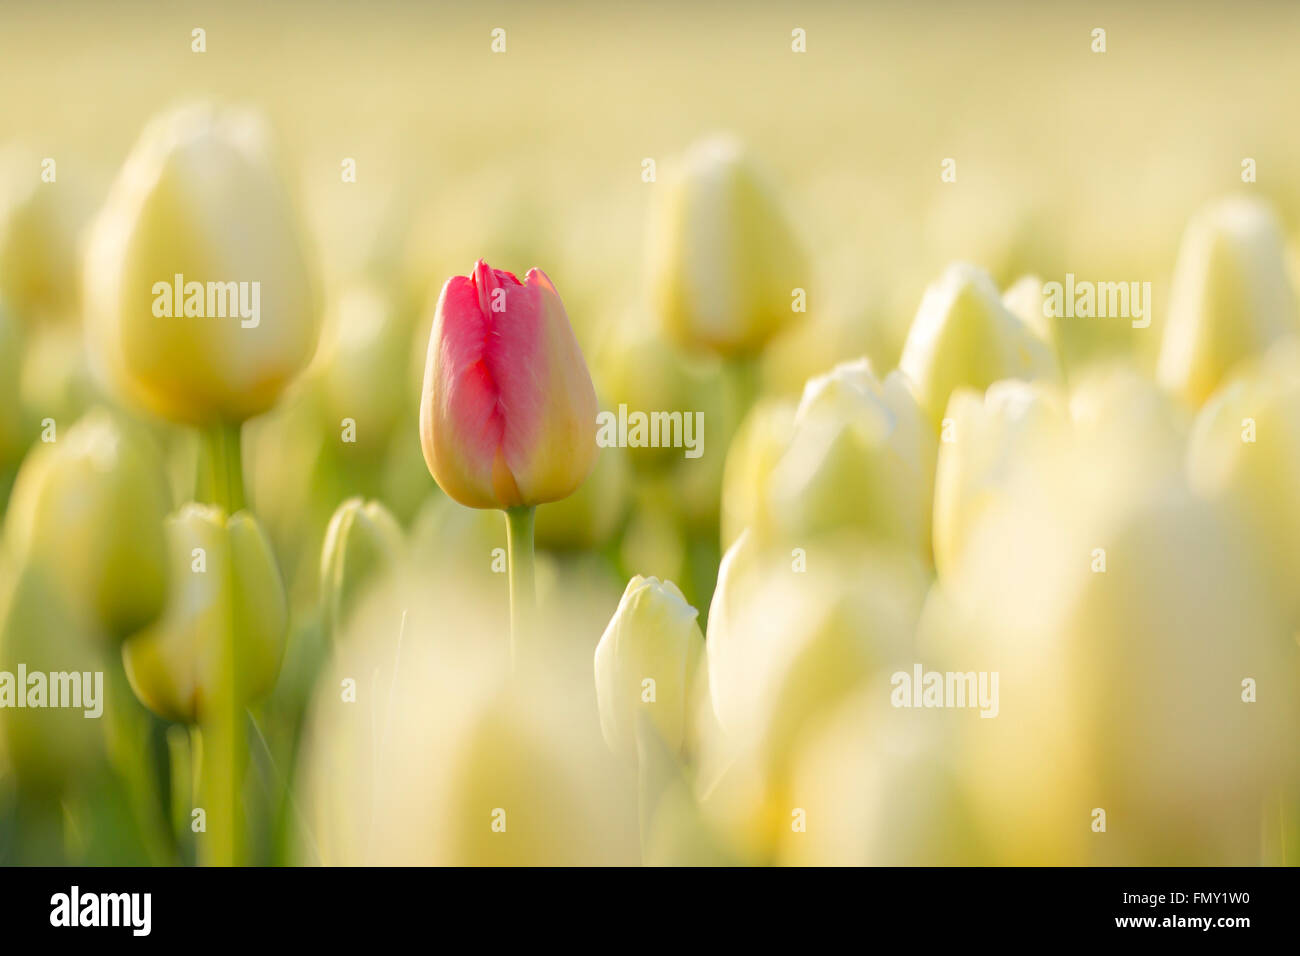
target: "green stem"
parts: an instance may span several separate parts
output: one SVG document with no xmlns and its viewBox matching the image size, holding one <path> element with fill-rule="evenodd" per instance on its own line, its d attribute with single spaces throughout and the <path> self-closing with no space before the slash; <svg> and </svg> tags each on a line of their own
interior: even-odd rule
<svg viewBox="0 0 1300 956">
<path fill-rule="evenodd" d="M 536 612 L 536 596 L 534 572 L 534 540 L 535 506 L 523 506 L 506 509 L 510 602 L 511 657 L 513 665 L 517 667 L 526 658 L 531 658 L 534 653 L 532 628 Z"/>
<path fill-rule="evenodd" d="M 225 595 L 229 616 L 219 659 L 220 669 L 216 691 L 201 720 L 201 746 L 199 794 L 206 813 L 206 829 L 199 841 L 199 861 L 209 865 L 239 865 L 245 861 L 246 847 L 242 800 L 244 773 L 248 761 L 249 747 L 244 711 L 244 671 L 239 650 L 245 623 L 239 619 L 240 603 L 236 598 L 231 568 Z M 230 516 L 246 507 L 241 448 L 241 424 L 223 422 L 202 431 L 208 469 L 207 501 L 219 506 Z"/>
<path fill-rule="evenodd" d="M 243 475 L 241 439 L 241 425 L 237 423 L 219 423 L 205 428 L 201 431 L 203 454 L 206 460 L 206 474 L 200 470 L 206 481 L 199 494 L 200 499 L 223 508 L 229 515 L 246 508 L 246 499 Z"/>
</svg>

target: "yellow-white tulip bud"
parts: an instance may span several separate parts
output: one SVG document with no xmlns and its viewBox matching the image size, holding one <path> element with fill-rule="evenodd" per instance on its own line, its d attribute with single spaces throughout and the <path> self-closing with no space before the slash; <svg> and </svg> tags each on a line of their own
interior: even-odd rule
<svg viewBox="0 0 1300 956">
<path fill-rule="evenodd" d="M 432 596 L 427 580 L 411 594 L 411 614 L 398 658 L 393 634 L 375 628 L 359 634 L 320 682 L 299 773 L 299 799 L 315 839 L 302 859 L 332 865 L 625 865 L 638 862 L 635 782 L 609 751 L 589 713 L 591 675 L 557 667 L 544 679 L 504 683 L 484 644 L 482 599 L 459 601 L 454 593 Z M 355 682 L 358 693 L 375 694 L 373 707 L 340 703 L 340 686 Z M 464 643 L 445 640 L 453 634 L 474 638 Z"/>
<path fill-rule="evenodd" d="M 610 748 L 630 758 L 637 754 L 638 722 L 648 720 L 671 751 L 680 751 L 687 739 L 688 723 L 702 677 L 703 637 L 696 619 L 698 614 L 673 582 L 639 576 L 631 579 L 615 613 L 600 640 L 594 655 L 596 688 L 602 731 Z"/>
<path fill-rule="evenodd" d="M 866 359 L 843 364 L 807 384 L 795 418 L 790 446 L 772 469 L 767 484 L 766 513 L 779 533 L 796 537 L 849 526 L 865 531 L 876 541 L 895 544 L 928 557 L 936 438 L 916 400 L 909 382 L 897 371 L 878 382 Z"/>
<path fill-rule="evenodd" d="M 134 692 L 151 709 L 164 718 L 193 723 L 204 718 L 206 708 L 212 706 L 234 667 L 246 703 L 269 693 L 279 672 L 287 631 L 287 603 L 282 580 L 267 537 L 253 516 L 245 510 L 228 517 L 218 508 L 190 504 L 166 520 L 171 564 L 171 588 L 166 610 L 157 622 L 127 640 L 123 648 L 124 662 Z M 223 659 L 232 633 L 236 649 L 234 662 Z"/>
<path fill-rule="evenodd" d="M 761 350 L 771 337 L 799 314 L 794 309 L 796 290 L 807 290 L 812 281 L 809 262 L 774 188 L 741 145 L 728 138 L 715 138 L 696 144 L 655 189 L 663 193 L 651 235 L 650 285 L 661 321 L 671 336 L 684 345 L 725 355 L 748 354 Z"/>
<path fill-rule="evenodd" d="M 905 343 L 898 367 L 916 384 L 921 404 L 937 428 L 952 392 L 961 386 L 982 390 L 1003 378 L 1054 380 L 1059 377 L 1057 361 L 1048 342 L 1033 328 L 1007 308 L 990 276 L 976 267 L 959 262 L 949 267 L 940 279 L 927 289 Z"/>
<path fill-rule="evenodd" d="M 1300 613 L 1300 587 L 1296 582 L 1300 564 L 1300 428 L 1300 338 L 1279 340 L 1263 358 L 1247 363 L 1213 394 L 1200 412 L 1193 429 L 1188 457 L 1191 486 L 1237 515 L 1260 550 L 1262 571 L 1271 577 L 1289 600 L 1291 614 Z"/>
<path fill-rule="evenodd" d="M 78 226 L 76 204 L 69 196 L 70 184 L 46 178 L 52 170 L 57 176 L 57 168 L 43 167 L 40 157 L 20 149 L 10 148 L 0 155 L 0 297 L 6 298 L 20 318 L 29 324 L 43 318 L 60 318 L 76 306 L 76 234 Z"/>
<path fill-rule="evenodd" d="M 320 581 L 323 622 L 326 633 L 332 637 L 339 634 L 368 588 L 401 561 L 404 548 L 401 526 L 383 504 L 355 497 L 342 503 L 331 518 L 322 549 Z"/>
<path fill-rule="evenodd" d="M 962 763 L 952 722 L 939 721 L 936 713 L 893 707 L 877 685 L 855 694 L 812 729 L 794 757 L 786 799 L 804 815 L 807 826 L 796 831 L 790 808 L 780 814 L 778 862 L 783 865 L 852 866 L 877 865 L 968 865 L 981 860 L 965 808 L 958 769 Z M 834 821 L 834 826 L 818 826 L 816 821 Z"/>
<path fill-rule="evenodd" d="M 394 371 L 403 368 L 409 352 L 409 330 L 396 314 L 396 304 L 381 291 L 366 284 L 349 289 L 341 295 L 333 311 L 333 320 L 329 327 L 328 345 L 323 344 L 317 361 L 320 365 L 320 385 L 328 422 L 336 429 L 345 418 L 355 421 L 358 447 L 373 451 L 382 449 L 413 393 L 406 379 Z"/>
<path fill-rule="evenodd" d="M 1173 280 L 1168 314 L 1157 370 L 1159 382 L 1197 407 L 1206 399 L 1235 363 L 1259 354 L 1283 334 L 1299 331 L 1295 293 L 1287 274 L 1284 238 L 1274 215 L 1266 205 L 1252 200 L 1232 199 L 1209 205 L 1194 217 L 1184 233 Z"/>
<path fill-rule="evenodd" d="M 167 589 L 168 555 L 163 528 L 166 511 L 167 492 L 161 465 L 147 438 L 119 424 L 104 410 L 96 410 L 68 429 L 56 442 L 38 445 L 25 461 L 16 481 L 6 529 L 6 551 L 16 561 L 39 564 L 65 588 L 65 598 L 76 603 L 109 639 L 120 640 L 151 621 L 161 612 Z"/>
<path fill-rule="evenodd" d="M 271 159 L 266 128 L 255 116 L 196 106 L 164 115 L 149 124 L 126 163 L 93 230 L 87 254 L 87 332 L 93 355 L 115 387 L 156 414 L 186 424 L 238 422 L 268 410 L 313 356 L 317 343 L 318 319 L 313 280 L 289 194 Z"/>
<path fill-rule="evenodd" d="M 747 530 L 724 555 L 710 612 L 706 649 L 713 706 L 722 728 L 737 741 L 759 742 L 773 764 L 779 764 L 800 727 L 872 674 L 911 661 L 912 634 L 930 578 L 916 555 L 876 548 L 853 531 L 807 538 L 799 549 L 765 544 Z"/>
<path fill-rule="evenodd" d="M 1033 479 L 1017 462 L 1030 456 L 1051 455 L 1056 441 L 1069 426 L 1069 414 L 1064 395 L 1051 386 L 1008 379 L 990 386 L 984 395 L 965 389 L 955 392 L 949 400 L 935 474 L 934 515 L 934 555 L 937 572 L 942 576 L 955 567 L 971 531 L 995 508 L 1016 505 L 1016 490 L 1009 482 L 1014 478 Z"/>
<path fill-rule="evenodd" d="M 105 700 L 107 649 L 84 613 L 70 603 L 65 590 L 46 567 L 36 562 L 8 560 L 0 571 L 0 671 L 8 675 L 5 707 L 0 712 L 0 750 L 23 787 L 55 800 L 59 790 L 94 772 L 104 756 L 104 730 L 98 717 L 115 704 Z M 49 707 L 52 693 L 78 695 L 81 706 Z M 52 673 L 67 673 L 69 682 L 64 688 L 51 687 L 48 676 Z M 33 702 L 33 694 L 45 705 L 16 707 L 17 695 L 23 695 L 25 704 Z M 25 668 L 26 685 L 18 683 Z M 39 673 L 43 684 L 31 680 Z"/>
</svg>

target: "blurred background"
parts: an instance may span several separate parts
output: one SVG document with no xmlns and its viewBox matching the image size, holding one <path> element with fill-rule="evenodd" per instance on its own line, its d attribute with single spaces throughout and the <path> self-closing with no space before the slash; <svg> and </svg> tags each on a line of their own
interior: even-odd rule
<svg viewBox="0 0 1300 956">
<path fill-rule="evenodd" d="M 122 402 L 96 373 L 82 334 L 85 233 L 143 127 L 161 112 L 199 99 L 253 108 L 268 117 L 320 284 L 322 327 L 316 358 L 273 410 L 248 422 L 243 439 L 249 498 L 268 536 L 288 594 L 288 638 L 276 687 L 255 709 L 247 795 L 253 859 L 263 862 L 635 862 L 649 855 L 635 771 L 613 761 L 600 740 L 590 657 L 632 575 L 673 579 L 706 627 L 724 553 L 751 519 L 743 477 L 724 495 L 729 445 L 754 405 L 789 416 L 808 379 L 864 355 L 881 378 L 896 367 L 925 289 L 955 260 L 978 264 L 1002 290 L 1022 276 L 1152 282 L 1154 314 L 1149 330 L 1120 321 L 1062 324 L 1053 345 L 1070 384 L 1119 358 L 1138 380 L 1154 376 L 1183 228 L 1208 201 L 1243 194 L 1271 205 L 1285 235 L 1286 268 L 1297 274 L 1300 138 L 1294 119 L 1300 8 L 1290 4 L 736 3 L 478 3 L 0 2 L 0 299 L 0 505 L 49 418 L 68 427 L 101 405 L 158 453 L 171 511 L 193 496 L 196 439 Z M 478 257 L 503 270 L 545 269 L 561 293 L 604 408 L 705 410 L 705 455 L 608 449 L 579 494 L 539 513 L 539 594 L 558 662 L 542 693 L 555 705 L 529 710 L 491 679 L 504 646 L 506 579 L 490 563 L 506 536 L 499 514 L 462 509 L 438 491 L 420 454 L 416 419 L 434 298 L 448 276 L 468 273 Z M 769 181 L 807 258 L 807 312 L 749 355 L 746 366 L 666 336 L 656 311 L 651 224 L 662 181 L 644 181 L 645 159 L 667 180 L 694 144 L 723 133 L 744 144 Z M 118 683 L 122 710 L 101 742 L 0 747 L 0 862 L 187 863 L 199 860 L 181 788 L 193 756 L 183 725 L 148 712 Z M 848 698 L 835 737 L 754 771 L 766 780 L 850 778 L 880 808 L 909 802 L 836 754 L 878 752 L 959 779 L 914 843 L 882 837 L 879 823 L 850 827 L 863 861 L 1258 861 L 1260 820 L 1252 816 L 1247 839 L 1180 848 L 1168 835 L 1099 857 L 1072 844 L 1009 839 L 980 815 L 1016 816 L 1010 797 L 980 795 L 964 774 L 994 773 L 918 758 L 871 708 Z M 790 848 L 770 835 L 772 809 L 703 784 L 673 812 L 672 840 L 688 861 L 844 862 L 829 845 Z M 348 617 L 353 636 L 341 652 L 322 581 L 322 549 L 332 514 L 353 496 L 380 501 L 402 529 L 400 568 L 377 575 Z M 450 837 L 427 819 L 493 786 L 518 786 L 585 838 L 499 845 Z M 1067 744 L 1089 753 L 1093 738 L 1066 720 L 1058 738 L 997 764 L 1005 774 Z M 529 790 L 522 754 L 537 761 L 537 777 L 581 780 L 572 793 Z M 928 538 L 919 561 L 911 630 L 935 576 Z M 58 630 L 58 599 L 30 598 L 33 631 Z M 350 678 L 360 682 L 364 721 L 331 705 Z M 1294 801 L 1273 791 L 1275 827 L 1296 817 Z M 483 734 L 483 762 L 465 758 L 462 734 Z M 1086 466 L 1102 472 L 1131 446 L 1120 442 Z M 57 160 L 57 183 L 39 182 L 44 158 Z M 343 418 L 358 422 L 356 443 L 338 440 Z M 538 712 L 562 726 L 542 744 Z M 806 52 L 791 51 L 794 29 L 806 30 Z M 1245 158 L 1254 159 L 1258 181 L 1242 183 Z M 193 29 L 205 30 L 206 52 L 192 52 Z M 725 806 L 711 823 L 703 793 Z M 1105 53 L 1092 51 L 1096 27 L 1106 30 Z M 505 52 L 493 53 L 493 29 L 504 28 Z M 14 560 L 0 570 L 20 593 Z"/>
</svg>

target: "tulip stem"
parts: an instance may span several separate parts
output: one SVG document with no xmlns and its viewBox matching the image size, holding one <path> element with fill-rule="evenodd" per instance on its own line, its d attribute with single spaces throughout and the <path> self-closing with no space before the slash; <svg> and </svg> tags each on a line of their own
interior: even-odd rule
<svg viewBox="0 0 1300 956">
<path fill-rule="evenodd" d="M 230 515 L 246 507 L 246 500 L 243 475 L 240 423 L 220 423 L 203 429 L 201 433 L 203 448 L 207 461 L 207 486 L 200 498 L 221 507 Z"/>
<path fill-rule="evenodd" d="M 245 859 L 245 825 L 242 797 L 245 768 L 249 753 L 244 711 L 244 672 L 240 650 L 245 622 L 240 620 L 240 605 L 232 582 L 227 584 L 228 622 L 219 659 L 219 674 L 215 691 L 199 721 L 202 740 L 198 796 L 205 808 L 207 826 L 199 845 L 199 861 L 209 865 L 240 865 Z M 229 516 L 246 508 L 242 461 L 240 423 L 218 423 L 200 432 L 206 457 L 208 485 L 203 499 L 220 507 Z"/>
<path fill-rule="evenodd" d="M 512 664 L 518 668 L 523 656 L 530 652 L 531 629 L 536 609 L 536 596 L 534 572 L 534 540 L 535 506 L 521 506 L 506 509 L 507 539 L 510 598 L 510 639 Z"/>
</svg>

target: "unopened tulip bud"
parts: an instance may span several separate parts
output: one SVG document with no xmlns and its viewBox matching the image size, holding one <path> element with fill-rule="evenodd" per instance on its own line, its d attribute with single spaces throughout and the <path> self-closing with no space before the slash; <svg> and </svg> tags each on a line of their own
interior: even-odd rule
<svg viewBox="0 0 1300 956">
<path fill-rule="evenodd" d="M 93 405 L 103 400 L 102 392 L 94 378 L 87 353 L 83 330 L 75 323 L 52 323 L 30 330 L 21 359 L 20 391 L 22 404 L 30 416 L 28 424 L 30 438 L 35 438 L 38 433 L 36 426 L 48 419 L 58 422 L 74 422 Z"/>
<path fill-rule="evenodd" d="M 107 411 L 95 410 L 71 427 L 57 442 L 39 445 L 27 458 L 16 481 L 6 531 L 7 552 L 16 561 L 39 564 L 66 589 L 66 593 L 110 639 L 120 640 L 153 620 L 162 610 L 167 588 L 168 554 L 163 530 L 167 492 L 160 464 L 147 438 L 118 424 Z"/>
<path fill-rule="evenodd" d="M 914 630 L 931 576 L 915 554 L 874 547 L 858 533 L 848 530 L 804 539 L 805 573 L 796 572 L 789 546 L 766 544 L 746 530 L 723 557 L 709 616 L 706 649 L 712 705 L 732 747 L 758 746 L 772 770 L 781 766 L 799 734 L 847 693 L 901 660 L 911 660 Z"/>
<path fill-rule="evenodd" d="M 76 306 L 76 234 L 78 226 L 76 204 L 69 199 L 70 186 L 57 180 L 57 167 L 43 166 L 40 157 L 20 149 L 9 149 L 0 156 L 0 296 L 6 298 L 19 317 L 29 324 L 43 318 L 60 318 Z M 47 178 L 52 171 L 56 177 L 53 181 Z"/>
<path fill-rule="evenodd" d="M 647 718 L 670 750 L 681 750 L 688 731 L 688 723 L 704 673 L 700 670 L 704 649 L 703 637 L 697 621 L 698 614 L 674 583 L 637 575 L 630 582 L 595 651 L 595 679 L 602 731 L 610 748 L 629 757 L 637 754 L 637 722 Z"/>
<path fill-rule="evenodd" d="M 394 371 L 405 368 L 410 354 L 410 330 L 397 314 L 397 308 L 392 299 L 378 289 L 363 285 L 348 289 L 336 304 L 327 344 L 322 344 L 320 384 L 328 421 L 335 424 L 349 417 L 357 423 L 358 439 L 371 448 L 381 448 L 406 409 L 409 396 L 407 377 Z M 427 490 L 427 482 L 420 487 Z"/>
<path fill-rule="evenodd" d="M 1300 504 L 1295 493 L 1300 484 L 1300 339 L 1291 337 L 1278 342 L 1260 359 L 1246 364 L 1212 395 L 1200 412 L 1192 431 L 1187 460 L 1191 486 L 1241 518 L 1262 558 L 1260 571 L 1275 580 L 1293 616 L 1300 613 L 1300 593 L 1296 586 L 1296 570 L 1300 565 Z"/>
<path fill-rule="evenodd" d="M 113 385 L 149 410 L 171 420 L 196 425 L 239 422 L 268 410 L 314 355 L 319 327 L 314 286 L 292 202 L 271 158 L 265 126 L 254 116 L 197 106 L 164 115 L 150 124 L 133 150 L 93 230 L 87 254 L 86 281 L 87 334 L 93 353 Z"/>
<path fill-rule="evenodd" d="M 445 494 L 469 507 L 503 509 L 537 505 L 567 497 L 581 485 L 595 463 L 597 405 L 593 384 L 559 295 L 545 272 L 532 268 L 522 282 L 511 273 L 491 268 L 480 259 L 471 275 L 449 278 L 438 300 L 428 351 L 420 416 L 421 443 L 429 470 Z"/>
<path fill-rule="evenodd" d="M 46 567 L 38 563 L 11 559 L 0 574 L 0 692 L 0 754 L 24 788 L 52 798 L 59 790 L 94 773 L 104 756 L 105 736 L 99 719 L 114 703 L 105 700 L 107 651 L 88 618 L 69 602 L 65 590 Z M 51 694 L 62 692 L 49 684 L 48 674 L 69 674 L 68 693 L 77 693 L 76 706 L 50 707 Z"/>
<path fill-rule="evenodd" d="M 1207 398 L 1233 364 L 1261 353 L 1283 334 L 1299 331 L 1294 290 L 1288 278 L 1283 234 L 1270 208 L 1256 201 L 1235 198 L 1210 205 L 1194 216 L 1184 233 L 1171 290 L 1168 314 L 1157 370 L 1159 382 L 1197 407 Z"/>
<path fill-rule="evenodd" d="M 1037 332 L 1007 308 L 990 276 L 976 267 L 959 262 L 949 267 L 940 279 L 928 288 L 905 341 L 899 368 L 916 384 L 921 403 L 937 428 L 952 392 L 961 386 L 981 390 L 1004 378 L 1055 380 L 1058 376 L 1057 362 L 1047 342 Z"/>
<path fill-rule="evenodd" d="M 962 389 L 952 395 L 945 416 L 948 432 L 939 445 L 934 494 L 934 553 L 936 570 L 943 576 L 956 565 L 966 542 L 975 527 L 999 506 L 1016 506 L 1016 492 L 1010 481 L 1032 469 L 1011 466 L 1010 462 L 1021 462 L 1032 454 L 1050 455 L 1053 441 L 1069 427 L 1069 412 L 1063 395 L 1043 384 L 1009 380 L 991 385 L 984 395 Z"/>
<path fill-rule="evenodd" d="M 926 421 L 906 378 L 894 371 L 881 384 L 865 359 L 844 364 L 808 383 L 796 415 L 790 445 L 772 470 L 768 482 L 766 510 L 774 527 L 789 536 L 807 535 L 849 526 L 866 531 L 877 541 L 899 545 L 920 554 L 929 555 L 930 515 L 936 436 Z"/>
<path fill-rule="evenodd" d="M 123 648 L 124 662 L 133 689 L 142 702 L 163 718 L 191 723 L 202 720 L 232 679 L 232 666 L 245 704 L 264 696 L 273 687 L 280 668 L 287 631 L 287 603 L 280 573 L 265 533 L 250 512 L 242 511 L 228 518 L 219 508 L 190 504 L 166 520 L 171 564 L 171 587 L 166 609 L 159 621 L 127 640 Z M 235 661 L 225 659 L 232 634 L 235 648 Z"/>
<path fill-rule="evenodd" d="M 681 169 L 656 188 L 664 191 L 651 237 L 650 285 L 662 322 L 670 335 L 684 345 L 726 355 L 752 354 L 762 349 L 775 333 L 799 316 L 794 307 L 797 290 L 807 290 L 811 282 L 809 262 L 774 188 L 744 149 L 732 139 L 716 138 L 695 145 L 682 160 Z"/>
<path fill-rule="evenodd" d="M 320 588 L 325 631 L 332 636 L 339 633 L 368 587 L 399 563 L 404 549 L 402 530 L 393 515 L 379 502 L 352 498 L 342 503 L 332 517 L 326 533 L 322 554 Z"/>
</svg>

